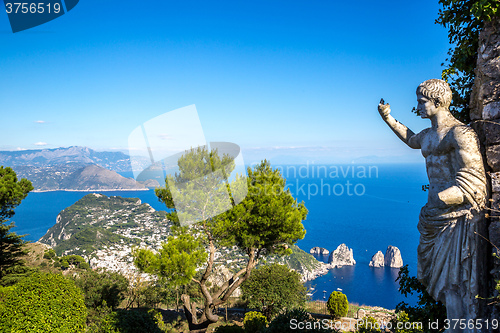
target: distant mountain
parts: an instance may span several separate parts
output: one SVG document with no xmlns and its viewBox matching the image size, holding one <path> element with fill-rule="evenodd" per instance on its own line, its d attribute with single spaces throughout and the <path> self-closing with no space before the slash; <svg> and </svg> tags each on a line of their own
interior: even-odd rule
<svg viewBox="0 0 500 333">
<path fill-rule="evenodd" d="M 13 168 L 19 178 L 26 178 L 31 181 L 36 191 L 68 190 L 77 191 L 94 191 L 117 190 L 147 190 L 143 184 L 137 182 L 133 179 L 124 177 L 115 172 L 93 164 L 88 165 L 79 163 L 68 163 L 63 165 L 45 166 L 38 167 L 36 166 L 14 166 Z"/>
<path fill-rule="evenodd" d="M 35 150 L 7 151 L 0 151 L 0 165 L 12 167 L 19 166 L 25 166 L 48 167 L 70 163 L 95 164 L 107 169 L 119 172 L 128 172 L 132 171 L 131 164 L 129 156 L 121 152 L 98 152 L 86 147 L 73 146 L 68 148 L 62 148 Z M 147 161 L 143 162 L 147 165 Z"/>
</svg>

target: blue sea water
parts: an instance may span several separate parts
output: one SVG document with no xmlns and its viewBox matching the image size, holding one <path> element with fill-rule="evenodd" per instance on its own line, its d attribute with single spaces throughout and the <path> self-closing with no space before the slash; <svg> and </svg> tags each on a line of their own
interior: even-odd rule
<svg viewBox="0 0 500 333">
<path fill-rule="evenodd" d="M 405 298 L 399 293 L 397 281 L 398 269 L 388 268 L 372 268 L 368 266 L 371 256 L 380 250 L 384 253 L 389 244 L 400 248 L 405 264 L 409 264 L 410 274 L 416 275 L 417 260 L 416 253 L 419 237 L 417 226 L 419 210 L 426 203 L 426 192 L 422 192 L 422 185 L 427 184 L 424 164 L 377 165 L 310 165 L 278 166 L 287 180 L 287 188 L 299 201 L 303 201 L 309 212 L 304 225 L 307 232 L 305 238 L 296 244 L 307 253 L 314 246 L 324 247 L 333 252 L 341 242 L 352 248 L 357 265 L 333 269 L 327 274 L 305 284 L 309 288 L 314 288 L 313 299 L 322 299 L 338 288 L 346 294 L 350 302 L 394 308 L 399 302 L 416 303 L 416 296 Z M 53 226 L 60 211 L 74 203 L 89 193 L 57 191 L 56 192 L 31 193 L 16 210 L 16 214 L 12 219 L 16 224 L 15 231 L 19 234 L 26 234 L 25 240 L 35 241 L 44 235 L 49 228 Z M 157 210 L 165 210 L 165 206 L 154 196 L 154 191 L 116 191 L 100 192 L 108 196 L 137 197 Z M 327 262 L 328 258 L 317 256 L 317 259 Z"/>
</svg>

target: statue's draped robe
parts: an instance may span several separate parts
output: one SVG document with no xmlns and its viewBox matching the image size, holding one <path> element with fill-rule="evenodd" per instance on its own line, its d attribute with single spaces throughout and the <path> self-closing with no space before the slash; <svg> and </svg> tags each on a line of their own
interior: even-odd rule
<svg viewBox="0 0 500 333">
<path fill-rule="evenodd" d="M 455 178 L 455 185 L 459 187 L 466 197 L 464 203 L 444 208 L 432 207 L 427 204 L 421 209 L 418 227 L 421 235 L 418 250 L 418 279 L 427 286 L 427 290 L 432 297 L 446 305 L 445 293 L 452 290 L 465 299 L 473 300 L 478 293 L 478 284 L 476 271 L 478 238 L 477 232 L 483 216 L 481 212 L 484 207 L 486 195 L 486 182 L 484 170 L 463 167 L 457 171 Z M 477 144 L 477 139 L 470 143 L 473 146 Z M 474 302 L 467 302 L 471 307 Z M 479 146 L 477 151 L 479 155 Z"/>
</svg>

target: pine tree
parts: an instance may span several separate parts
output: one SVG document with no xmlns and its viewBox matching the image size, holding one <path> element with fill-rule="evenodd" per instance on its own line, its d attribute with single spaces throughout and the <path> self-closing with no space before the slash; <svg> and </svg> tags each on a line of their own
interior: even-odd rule
<svg viewBox="0 0 500 333">
<path fill-rule="evenodd" d="M 14 226 L 13 222 L 6 224 L 8 218 L 11 218 L 14 214 L 14 210 L 28 194 L 33 188 L 32 184 L 26 179 L 22 179 L 18 181 L 16 174 L 11 168 L 0 166 L 0 280 L 10 271 L 16 266 L 22 264 L 21 256 L 25 253 L 23 249 L 25 242 L 22 236 L 10 231 Z"/>
</svg>

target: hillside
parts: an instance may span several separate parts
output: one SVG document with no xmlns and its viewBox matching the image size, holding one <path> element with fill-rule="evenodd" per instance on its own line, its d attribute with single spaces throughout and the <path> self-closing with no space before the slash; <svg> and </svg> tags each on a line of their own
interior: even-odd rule
<svg viewBox="0 0 500 333">
<path fill-rule="evenodd" d="M 114 270 L 118 270 L 127 275 L 135 271 L 131 259 L 130 251 L 132 246 L 158 248 L 167 238 L 169 234 L 171 223 L 165 219 L 165 211 L 156 211 L 147 204 L 143 204 L 138 198 L 124 198 L 116 196 L 108 197 L 101 194 L 88 194 L 71 206 L 65 209 L 58 215 L 56 224 L 38 241 L 53 247 L 58 256 L 74 254 L 81 255 L 91 262 L 92 267 L 103 267 Z M 287 265 L 301 274 L 304 281 L 311 279 L 318 275 L 326 273 L 325 265 L 296 246 L 292 246 L 292 255 L 283 257 L 269 256 L 260 264 L 277 262 Z M 233 248 L 220 248 L 216 255 L 215 266 L 224 267 L 228 270 L 234 272 L 242 268 L 246 263 L 246 255 Z"/>
<path fill-rule="evenodd" d="M 86 165 L 79 163 L 69 163 L 64 165 L 47 166 L 43 167 L 29 166 L 15 166 L 13 168 L 19 178 L 26 178 L 31 181 L 36 191 L 68 190 L 75 191 L 94 191 L 117 190 L 146 190 L 146 187 L 132 179 L 124 177 L 113 171 L 109 170 L 97 165 Z"/>
<path fill-rule="evenodd" d="M 47 167 L 52 167 L 58 165 L 64 165 L 68 163 L 93 164 L 98 165 L 104 168 L 117 172 L 127 172 L 132 170 L 129 156 L 121 152 L 99 152 L 86 147 L 74 146 L 66 148 L 62 147 L 53 149 L 29 150 L 11 151 L 0 151 L 0 165 L 11 167 L 24 166 Z M 144 160 L 144 166 L 149 165 L 148 161 Z M 135 159 L 133 160 L 142 163 L 141 159 Z"/>
</svg>

